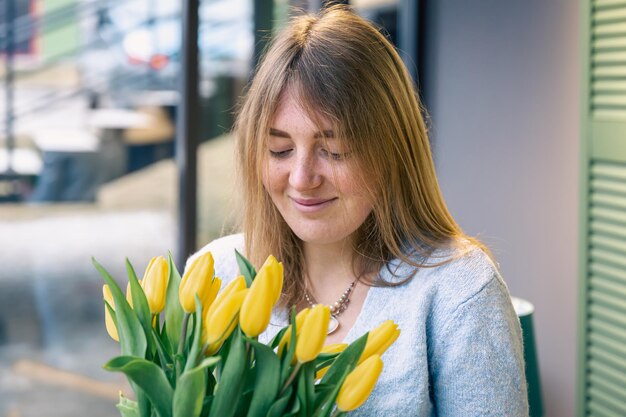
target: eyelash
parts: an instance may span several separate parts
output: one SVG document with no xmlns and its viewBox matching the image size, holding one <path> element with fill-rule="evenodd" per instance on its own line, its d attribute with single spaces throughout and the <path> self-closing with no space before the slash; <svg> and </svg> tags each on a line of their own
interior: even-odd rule
<svg viewBox="0 0 626 417">
<path fill-rule="evenodd" d="M 340 161 L 345 159 L 349 154 L 350 153 L 341 154 L 337 153 L 333 153 L 322 149 L 322 153 L 326 156 L 328 156 L 332 159 L 336 161 Z M 291 149 L 287 150 L 281 151 L 269 151 L 271 156 L 271 157 L 279 159 L 286 158 L 291 151 Z"/>
<path fill-rule="evenodd" d="M 275 158 L 280 159 L 284 158 L 288 156 L 288 153 L 292 150 L 278 151 L 273 151 L 269 150 L 271 157 Z"/>
</svg>

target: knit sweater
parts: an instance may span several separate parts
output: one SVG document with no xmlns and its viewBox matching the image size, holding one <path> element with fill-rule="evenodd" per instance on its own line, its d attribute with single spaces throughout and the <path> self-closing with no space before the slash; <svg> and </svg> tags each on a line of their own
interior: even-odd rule
<svg viewBox="0 0 626 417">
<path fill-rule="evenodd" d="M 389 318 L 397 323 L 401 331 L 400 336 L 382 357 L 384 369 L 373 392 L 364 405 L 348 415 L 356 417 L 400 416 L 443 416 L 460 417 L 481 416 L 516 417 L 528 415 L 527 395 L 520 324 L 512 306 L 507 288 L 496 268 L 484 252 L 477 248 L 443 265 L 419 269 L 411 280 L 397 287 L 370 287 L 360 313 L 344 340 L 348 344 Z M 214 258 L 216 274 L 226 283 L 239 274 L 233 249 L 243 250 L 243 236 L 239 234 L 217 239 L 193 255 L 188 262 L 200 254 L 210 250 Z M 392 282 L 407 276 L 413 271 L 412 267 L 397 260 L 380 270 L 384 279 Z M 259 340 L 265 344 L 283 327 L 288 324 L 286 311 L 275 309 L 270 324 Z M 432 264 L 441 262 L 447 255 L 437 250 L 429 260 Z"/>
</svg>

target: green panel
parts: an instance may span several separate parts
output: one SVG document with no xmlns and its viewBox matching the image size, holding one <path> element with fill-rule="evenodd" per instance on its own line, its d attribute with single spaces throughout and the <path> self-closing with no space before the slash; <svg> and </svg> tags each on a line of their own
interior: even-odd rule
<svg viewBox="0 0 626 417">
<path fill-rule="evenodd" d="M 610 120 L 594 120 L 591 124 L 591 158 L 609 161 L 622 162 L 626 162 L 626 121 Z"/>
<path fill-rule="evenodd" d="M 613 8 L 617 6 L 622 6 L 626 5 L 626 0 L 594 0 L 593 3 L 594 8 L 599 11 L 608 8 Z M 589 6 L 589 2 L 585 0 L 585 6 Z"/>
<path fill-rule="evenodd" d="M 589 400 L 589 409 L 593 414 L 594 416 L 605 417 L 624 417 L 620 413 L 606 408 L 604 405 L 600 404 L 593 400 Z"/>
<path fill-rule="evenodd" d="M 618 283 L 622 283 L 626 284 L 626 272 L 622 269 L 617 268 L 601 263 L 591 261 L 589 267 L 590 271 L 594 274 L 606 277 Z"/>
<path fill-rule="evenodd" d="M 589 395 L 593 400 L 597 401 L 605 406 L 609 409 L 622 414 L 618 414 L 622 416 L 626 415 L 626 405 L 624 402 L 620 402 L 616 397 L 611 395 L 604 390 L 599 387 L 592 385 L 589 391 Z"/>
<path fill-rule="evenodd" d="M 606 295 L 618 297 L 624 297 L 620 299 L 621 304 L 621 308 L 626 308 L 626 306 L 624 303 L 624 299 L 626 299 L 626 285 L 620 285 L 616 283 L 599 276 L 591 276 L 591 285 L 594 290 Z M 626 332 L 622 335 L 618 335 L 617 337 L 626 341 Z M 626 344 L 625 347 L 626 350 Z"/>
<path fill-rule="evenodd" d="M 590 210 L 590 215 L 595 219 L 599 219 L 617 223 L 622 224 L 626 223 L 626 213 L 602 207 L 592 207 Z M 587 199 L 587 196 L 584 197 Z"/>
<path fill-rule="evenodd" d="M 618 398 L 623 395 L 623 387 L 609 381 L 602 375 L 597 374 L 592 372 L 589 376 L 589 379 L 592 385 L 596 386 L 613 397 Z"/>
<path fill-rule="evenodd" d="M 617 266 L 616 270 L 619 271 L 619 268 L 626 268 L 626 259 L 622 255 L 609 252 L 601 249 L 595 248 L 591 248 L 590 253 L 590 257 L 592 261 L 598 261 L 598 264 L 606 267 Z"/>
<path fill-rule="evenodd" d="M 626 0 L 581 0 L 581 20 L 581 180 L 579 278 L 577 416 L 626 416 L 626 397 L 624 388 L 626 380 L 626 105 Z"/>
<path fill-rule="evenodd" d="M 595 363 L 599 363 L 606 367 L 613 369 L 622 374 L 625 368 L 626 370 L 626 363 L 620 358 L 615 355 L 608 353 L 603 349 L 597 346 L 591 344 L 589 347 L 589 352 L 592 359 L 589 363 L 592 367 Z"/>
<path fill-rule="evenodd" d="M 604 380 L 611 381 L 619 386 L 623 387 L 626 386 L 626 379 L 623 374 L 615 370 L 614 368 L 592 359 L 590 362 L 590 366 L 595 374 L 600 375 Z"/>
</svg>

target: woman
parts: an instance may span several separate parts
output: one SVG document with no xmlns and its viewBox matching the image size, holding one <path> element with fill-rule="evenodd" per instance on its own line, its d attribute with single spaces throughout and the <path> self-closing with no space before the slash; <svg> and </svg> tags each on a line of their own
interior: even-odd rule
<svg viewBox="0 0 626 417">
<path fill-rule="evenodd" d="M 236 125 L 240 171 L 245 202 L 241 234 L 220 238 L 198 252 L 212 251 L 218 276 L 230 280 L 238 274 L 233 249 L 243 251 L 257 267 L 271 253 L 284 263 L 285 280 L 281 304 L 262 340 L 267 341 L 286 323 L 288 306 L 301 309 L 319 302 L 333 306 L 336 329 L 331 329 L 326 343 L 350 341 L 386 320 L 394 320 L 402 330 L 399 338 L 383 357 L 386 366 L 370 399 L 353 416 L 519 416 L 528 415 L 520 328 L 506 287 L 484 246 L 464 234 L 448 212 L 438 185 L 420 105 L 405 66 L 391 44 L 373 26 L 344 7 L 335 6 L 316 16 L 299 16 L 274 40 L 258 69 L 241 108 Z"/>
</svg>

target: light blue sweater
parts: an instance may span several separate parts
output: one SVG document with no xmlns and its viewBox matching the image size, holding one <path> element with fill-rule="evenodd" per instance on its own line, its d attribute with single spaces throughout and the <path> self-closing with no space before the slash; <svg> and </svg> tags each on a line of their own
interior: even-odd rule
<svg viewBox="0 0 626 417">
<path fill-rule="evenodd" d="M 528 416 L 527 395 L 520 324 L 512 306 L 507 288 L 491 260 L 481 250 L 477 249 L 442 266 L 420 269 L 411 281 L 395 288 L 371 287 L 354 326 L 345 337 L 345 342 L 351 342 L 384 321 L 390 319 L 397 323 L 401 331 L 400 337 L 383 356 L 384 369 L 372 394 L 364 405 L 348 415 L 362 417 L 396 416 L 407 417 L 445 416 L 458 417 L 483 416 L 513 417 Z M 189 259 L 210 250 L 215 258 L 216 275 L 228 282 L 239 274 L 233 249 L 243 250 L 243 235 L 232 235 L 213 241 Z M 287 323 L 285 311 L 274 311 L 270 325 L 259 341 L 266 343 Z M 399 276 L 407 275 L 411 269 L 406 265 L 392 261 L 391 269 L 398 267 Z M 384 267 L 381 273 L 387 281 L 395 280 Z M 439 263 L 443 258 L 439 258 L 431 263 Z"/>
</svg>

